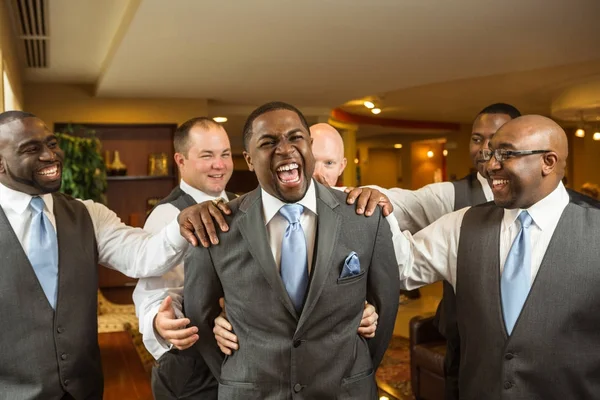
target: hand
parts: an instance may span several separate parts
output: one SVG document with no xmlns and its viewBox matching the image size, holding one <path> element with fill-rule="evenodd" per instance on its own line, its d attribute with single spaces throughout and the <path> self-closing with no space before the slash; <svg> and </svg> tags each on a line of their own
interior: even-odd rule
<svg viewBox="0 0 600 400">
<path fill-rule="evenodd" d="M 217 236 L 214 222 L 216 221 L 222 231 L 226 232 L 229 228 L 222 214 L 230 215 L 231 211 L 228 205 L 221 201 L 216 204 L 211 201 L 206 201 L 195 205 L 191 206 L 181 211 L 178 217 L 178 221 L 180 225 L 180 234 L 192 245 L 197 247 L 199 238 L 201 245 L 207 248 L 210 247 L 211 243 L 216 245 L 219 241 Z"/>
<path fill-rule="evenodd" d="M 360 326 L 359 326 L 358 330 L 358 334 L 366 338 L 374 338 L 377 327 L 378 314 L 376 312 L 375 307 L 367 302 L 365 302 L 365 306 Z"/>
<path fill-rule="evenodd" d="M 224 354 L 228 355 L 232 355 L 232 350 L 238 350 L 237 336 L 232 332 L 233 328 L 226 318 L 226 315 L 224 307 L 224 300 L 222 297 L 219 302 L 223 310 L 219 316 L 215 320 L 215 325 L 213 329 L 213 333 L 215 334 L 215 338 L 220 349 Z"/>
<path fill-rule="evenodd" d="M 348 193 L 347 202 L 349 204 L 353 204 L 356 200 L 356 214 L 363 214 L 368 217 L 371 216 L 375 209 L 378 205 L 382 207 L 383 216 L 386 217 L 393 212 L 393 207 L 388 197 L 376 189 L 365 187 L 351 188 L 353 187 L 347 187 L 344 191 Z"/>
<path fill-rule="evenodd" d="M 190 324 L 190 320 L 187 318 L 177 318 L 172 305 L 172 300 L 170 296 L 167 296 L 163 301 L 154 320 L 154 329 L 163 339 L 171 343 L 175 347 L 181 351 L 190 347 L 199 339 L 197 327 L 192 327 L 186 328 L 186 326 Z"/>
</svg>

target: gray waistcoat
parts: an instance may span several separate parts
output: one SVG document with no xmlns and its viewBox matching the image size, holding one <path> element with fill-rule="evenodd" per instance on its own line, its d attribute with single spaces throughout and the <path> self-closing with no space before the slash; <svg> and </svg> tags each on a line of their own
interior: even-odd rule
<svg viewBox="0 0 600 400">
<path fill-rule="evenodd" d="M 3 325 L 0 344 L 0 398 L 13 400 L 26 399 L 37 399 L 50 400 L 59 399 L 67 392 L 77 399 L 102 399 L 103 381 L 97 337 L 97 247 L 92 221 L 83 203 L 61 194 L 53 194 L 59 249 L 58 299 L 55 312 L 51 307 L 44 293 L 23 249 L 7 219 L 4 212 L 0 207 L 0 320 Z"/>
<path fill-rule="evenodd" d="M 457 270 L 457 300 L 458 322 L 461 336 L 460 387 L 461 399 L 561 400 L 572 399 L 600 399 L 600 259 L 596 245 L 600 232 L 600 212 L 597 208 L 571 203 L 565 209 L 552 238 L 521 314 L 510 337 L 506 333 L 501 306 L 499 252 L 500 228 L 504 210 L 490 203 L 474 207 L 465 214 L 462 225 L 458 251 Z"/>
</svg>

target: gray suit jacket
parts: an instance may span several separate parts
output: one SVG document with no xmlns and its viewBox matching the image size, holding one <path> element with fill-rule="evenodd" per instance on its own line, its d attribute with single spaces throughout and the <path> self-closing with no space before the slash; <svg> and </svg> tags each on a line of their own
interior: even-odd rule
<svg viewBox="0 0 600 400">
<path fill-rule="evenodd" d="M 388 224 L 378 210 L 370 219 L 355 214 L 355 207 L 345 204 L 346 194 L 317 185 L 317 236 L 315 242 L 315 256 L 307 295 L 302 313 L 298 315 L 283 285 L 270 249 L 263 217 L 260 188 L 229 203 L 233 213 L 227 217 L 230 230 L 220 235 L 220 244 L 209 249 L 194 248 L 185 264 L 185 313 L 198 328 L 201 339 L 193 346 L 204 358 L 219 380 L 219 399 L 377 399 L 374 373 L 382 358 L 392 334 L 398 305 L 399 285 L 398 269 Z M 218 298 L 225 295 L 227 315 L 239 340 L 240 349 L 228 357 L 224 357 L 218 348 L 212 332 L 215 317 L 219 314 Z M 380 316 L 376 338 L 367 340 L 357 335 L 365 300 L 375 305 Z M 344 260 L 354 250 L 360 258 L 361 273 L 356 276 L 340 279 Z"/>
</svg>

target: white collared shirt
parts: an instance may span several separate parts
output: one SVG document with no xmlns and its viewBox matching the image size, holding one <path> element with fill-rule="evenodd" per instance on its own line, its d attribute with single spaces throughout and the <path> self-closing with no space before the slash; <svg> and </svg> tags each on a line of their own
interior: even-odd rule
<svg viewBox="0 0 600 400">
<path fill-rule="evenodd" d="M 139 280 L 133 293 L 133 298 L 139 322 L 139 330 L 142 334 L 144 345 L 154 358 L 158 359 L 173 346 L 162 338 L 154 331 L 154 319 L 157 314 L 161 303 L 167 296 L 171 296 L 173 308 L 178 318 L 183 318 L 182 305 L 184 282 L 184 267 L 182 262 L 164 275 L 156 277 L 144 278 Z M 145 222 L 144 230 L 154 233 L 159 231 L 179 214 L 179 210 L 173 204 L 165 203 L 156 207 Z M 179 185 L 182 191 L 188 194 L 198 203 L 215 199 L 216 197 L 207 194 L 191 186 L 182 179 Z M 229 200 L 224 190 L 220 195 L 225 201 Z"/>
<path fill-rule="evenodd" d="M 129 227 L 123 223 L 115 213 L 102 204 L 87 200 L 81 201 L 85 206 L 92 221 L 99 254 L 99 263 L 131 277 L 150 276 L 163 273 L 169 270 L 172 265 L 181 261 L 188 246 L 187 241 L 179 234 L 179 224 L 175 218 L 156 235 L 151 235 L 141 229 Z M 28 249 L 31 219 L 31 211 L 29 206 L 32 196 L 25 193 L 13 190 L 0 183 L 0 204 L 10 224 L 27 255 Z M 44 201 L 44 214 L 48 217 L 56 233 L 56 219 L 54 215 L 53 200 L 51 193 L 40 196 Z"/>
<path fill-rule="evenodd" d="M 401 283 L 407 289 L 412 289 L 444 279 L 448 281 L 456 288 L 457 257 L 461 226 L 464 215 L 469 207 L 445 215 L 413 236 L 407 231 L 400 233 L 398 226 L 392 226 L 394 247 L 399 265 Z M 569 195 L 561 182 L 558 187 L 542 200 L 527 209 L 533 220 L 531 227 L 532 257 L 530 286 L 533 283 L 562 213 L 569 202 Z M 510 248 L 520 229 L 520 225 L 517 218 L 522 209 L 509 210 L 505 209 L 501 225 L 500 242 L 499 246 L 500 272 L 502 272 Z"/>
<path fill-rule="evenodd" d="M 377 189 L 386 195 L 390 200 L 394 208 L 394 215 L 403 230 L 407 230 L 414 234 L 432 223 L 444 215 L 454 211 L 455 201 L 455 192 L 454 185 L 450 182 L 441 182 L 427 185 L 420 189 L 416 190 L 410 190 L 398 188 L 387 189 L 371 185 L 367 186 Z M 487 201 L 493 201 L 493 194 L 487 180 L 481 174 L 477 173 L 477 178 L 481 185 Z"/>
<path fill-rule="evenodd" d="M 269 194 L 261 188 L 263 214 L 263 218 L 266 226 L 268 240 L 276 264 L 279 272 L 281 260 L 281 247 L 284 234 L 288 224 L 287 220 L 279 213 L 280 208 L 287 204 L 275 197 Z M 303 206 L 304 210 L 300 218 L 300 223 L 302 227 L 306 238 L 308 262 L 308 269 L 310 274 L 312 266 L 316 233 L 317 216 L 316 191 L 314 182 L 312 178 L 309 187 L 303 198 L 296 203 Z"/>
</svg>

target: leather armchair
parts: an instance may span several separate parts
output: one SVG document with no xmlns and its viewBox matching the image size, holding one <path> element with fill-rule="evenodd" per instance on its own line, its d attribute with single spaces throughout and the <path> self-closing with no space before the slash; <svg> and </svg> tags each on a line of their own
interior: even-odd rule
<svg viewBox="0 0 600 400">
<path fill-rule="evenodd" d="M 411 374 L 411 384 L 416 400 L 444 400 L 444 359 L 446 351 L 446 341 L 433 324 L 434 315 L 429 315 L 425 316 L 417 316 L 412 318 L 409 323 L 410 354 Z"/>
</svg>

